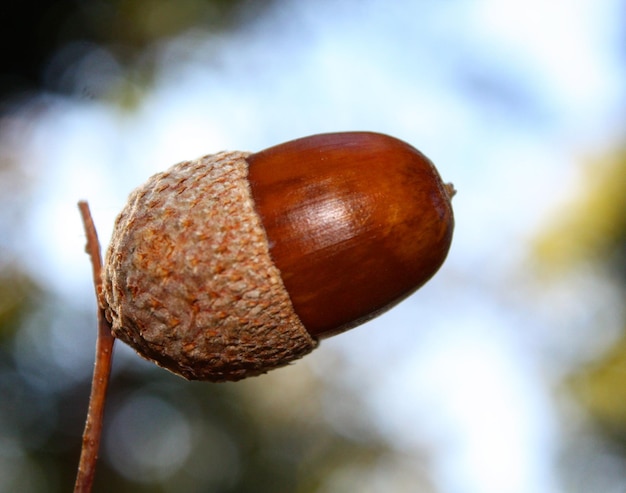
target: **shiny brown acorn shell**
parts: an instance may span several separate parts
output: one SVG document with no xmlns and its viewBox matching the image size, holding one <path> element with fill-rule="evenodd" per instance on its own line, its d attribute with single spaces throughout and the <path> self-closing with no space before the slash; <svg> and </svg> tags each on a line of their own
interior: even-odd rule
<svg viewBox="0 0 626 493">
<path fill-rule="evenodd" d="M 295 310 L 306 328 L 313 336 L 326 337 L 354 327 L 382 313 L 407 297 L 433 276 L 446 258 L 452 239 L 454 220 L 450 201 L 453 188 L 444 184 L 432 162 L 412 146 L 389 136 L 368 132 L 349 132 L 316 135 L 276 146 L 247 157 L 250 166 L 248 175 L 255 203 L 269 240 L 271 254 L 286 286 Z"/>
</svg>

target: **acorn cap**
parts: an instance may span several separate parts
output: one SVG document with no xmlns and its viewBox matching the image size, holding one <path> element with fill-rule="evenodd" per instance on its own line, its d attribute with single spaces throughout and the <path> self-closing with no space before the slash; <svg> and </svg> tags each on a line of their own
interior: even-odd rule
<svg viewBox="0 0 626 493">
<path fill-rule="evenodd" d="M 269 255 L 267 239 L 253 204 L 247 179 L 246 152 L 224 152 L 177 164 L 165 172 L 155 175 L 130 195 L 127 205 L 117 218 L 105 261 L 102 303 L 112 324 L 114 335 L 131 346 L 142 356 L 187 379 L 216 381 L 235 380 L 264 373 L 269 369 L 285 365 L 313 350 L 317 344 L 304 327 L 295 313 L 278 271 Z"/>
</svg>

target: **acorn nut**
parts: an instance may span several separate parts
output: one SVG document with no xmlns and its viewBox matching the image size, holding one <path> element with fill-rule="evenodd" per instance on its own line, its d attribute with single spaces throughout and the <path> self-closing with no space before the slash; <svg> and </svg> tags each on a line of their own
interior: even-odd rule
<svg viewBox="0 0 626 493">
<path fill-rule="evenodd" d="M 102 301 L 116 337 L 133 347 L 140 355 L 187 379 L 216 381 L 237 380 L 283 366 L 315 349 L 320 338 L 339 333 L 374 318 L 404 299 L 430 279 L 444 262 L 451 243 L 454 221 L 450 201 L 455 189 L 443 183 L 433 164 L 412 146 L 389 136 L 367 132 L 349 132 L 316 135 L 288 142 L 257 153 L 224 152 L 181 163 L 151 178 L 131 194 L 127 204 L 117 219 L 105 260 Z"/>
</svg>

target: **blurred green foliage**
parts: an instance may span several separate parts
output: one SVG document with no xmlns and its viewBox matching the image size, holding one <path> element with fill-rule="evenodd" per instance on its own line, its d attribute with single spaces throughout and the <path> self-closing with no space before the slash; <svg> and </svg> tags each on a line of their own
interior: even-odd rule
<svg viewBox="0 0 626 493">
<path fill-rule="evenodd" d="M 13 337 L 27 315 L 36 304 L 42 295 L 41 290 L 33 279 L 27 275 L 13 266 L 0 270 L 0 342 L 4 342 Z"/>
</svg>

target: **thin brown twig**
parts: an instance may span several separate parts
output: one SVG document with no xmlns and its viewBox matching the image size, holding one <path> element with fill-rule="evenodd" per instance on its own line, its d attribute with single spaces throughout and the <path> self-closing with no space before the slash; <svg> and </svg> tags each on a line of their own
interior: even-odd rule
<svg viewBox="0 0 626 493">
<path fill-rule="evenodd" d="M 89 493 L 92 489 L 101 436 L 105 403 L 112 361 L 113 347 L 115 339 L 112 334 L 110 325 L 105 316 L 104 309 L 98 304 L 97 320 L 98 328 L 95 361 L 88 412 L 82 442 L 82 446 L 75 486 L 74 493 Z M 97 300 L 102 289 L 101 280 L 102 261 L 100 247 L 96 229 L 87 202 L 83 201 L 78 203 L 87 239 L 86 250 L 91 259 L 94 285 Z"/>
</svg>

